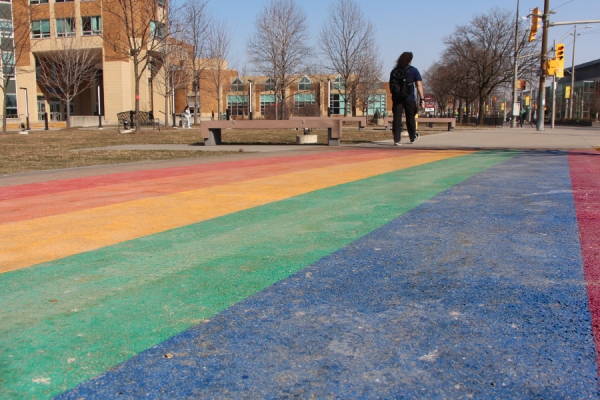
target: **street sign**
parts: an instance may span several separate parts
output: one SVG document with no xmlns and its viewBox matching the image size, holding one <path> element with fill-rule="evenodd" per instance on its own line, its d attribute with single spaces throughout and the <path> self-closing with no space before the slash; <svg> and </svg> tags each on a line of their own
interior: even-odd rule
<svg viewBox="0 0 600 400">
<path fill-rule="evenodd" d="M 435 101 L 433 95 L 429 94 L 425 94 L 423 100 L 424 98 L 424 108 L 425 112 L 434 112 L 435 110 Z"/>
</svg>

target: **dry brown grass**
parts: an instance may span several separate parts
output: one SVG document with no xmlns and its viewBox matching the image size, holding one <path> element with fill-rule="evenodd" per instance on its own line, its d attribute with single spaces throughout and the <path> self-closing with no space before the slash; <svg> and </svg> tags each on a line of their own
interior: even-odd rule
<svg viewBox="0 0 600 400">
<path fill-rule="evenodd" d="M 205 152 L 200 149 L 193 151 L 154 151 L 131 150 L 123 151 L 111 150 L 89 151 L 73 151 L 78 149 L 130 144 L 187 144 L 199 141 L 199 130 L 180 130 L 144 131 L 138 134 L 127 134 L 119 135 L 116 129 L 94 130 L 67 129 L 54 131 L 31 131 L 27 136 L 15 133 L 0 134 L 0 174 L 74 167 L 169 159 L 218 156 L 233 152 Z"/>
<path fill-rule="evenodd" d="M 0 174 L 7 174 L 19 172 L 122 163 L 183 158 L 210 157 L 239 153 L 237 148 L 233 151 L 203 151 L 199 129 L 164 129 L 160 131 L 146 130 L 136 134 L 118 134 L 116 128 L 108 128 L 101 130 L 91 129 L 68 129 L 48 131 L 31 131 L 27 136 L 16 133 L 0 134 Z M 237 145 L 241 144 L 282 145 L 296 143 L 296 136 L 303 131 L 282 130 L 223 130 L 223 143 Z M 342 143 L 349 144 L 391 139 L 392 133 L 381 128 L 368 128 L 364 131 L 360 131 L 354 126 L 344 126 Z M 129 144 L 199 144 L 194 150 L 173 151 L 169 150 L 110 150 L 76 151 L 80 149 L 93 148 Z M 327 144 L 327 130 L 313 130 L 318 137 L 318 144 Z M 419 129 L 420 135 L 424 135 L 441 132 L 439 128 L 428 129 L 422 125 Z"/>
</svg>

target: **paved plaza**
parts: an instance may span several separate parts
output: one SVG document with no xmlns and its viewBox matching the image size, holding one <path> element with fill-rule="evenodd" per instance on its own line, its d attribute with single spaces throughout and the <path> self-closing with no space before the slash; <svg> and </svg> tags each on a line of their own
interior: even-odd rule
<svg viewBox="0 0 600 400">
<path fill-rule="evenodd" d="M 391 140 L 351 146 L 234 146 L 244 151 L 237 155 L 23 173 L 0 176 L 0 399 L 214 398 L 598 398 L 600 325 L 600 153 L 600 128 L 558 128 L 538 132 L 533 128 L 469 130 L 423 136 L 415 143 L 394 147 Z"/>
</svg>

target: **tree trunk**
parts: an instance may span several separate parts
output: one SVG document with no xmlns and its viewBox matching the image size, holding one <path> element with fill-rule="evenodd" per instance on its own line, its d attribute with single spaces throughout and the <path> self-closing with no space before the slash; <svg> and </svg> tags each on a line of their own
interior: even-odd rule
<svg viewBox="0 0 600 400">
<path fill-rule="evenodd" d="M 135 90 L 134 89 L 135 97 L 135 107 L 134 112 L 135 110 L 134 116 L 136 129 L 136 132 L 140 132 L 139 115 L 139 82 L 141 78 L 141 74 L 139 72 L 139 61 L 134 57 L 135 80 L 134 84 Z"/>
<path fill-rule="evenodd" d="M 217 119 L 220 120 L 221 108 L 221 86 L 219 83 L 217 86 L 217 98 L 218 106 Z"/>
<path fill-rule="evenodd" d="M 70 114 L 70 104 L 71 98 L 70 96 L 66 96 L 66 127 L 69 128 L 71 127 Z"/>
<path fill-rule="evenodd" d="M 195 97 L 194 116 L 194 124 L 198 124 L 198 118 L 199 110 L 200 98 L 198 84 L 199 86 L 199 80 L 198 80 L 195 86 L 194 97 Z"/>
<path fill-rule="evenodd" d="M 481 125 L 483 121 L 484 105 L 485 99 L 485 95 L 482 93 L 480 93 L 479 96 L 478 115 L 477 125 Z"/>
<path fill-rule="evenodd" d="M 6 106 L 6 95 L 4 87 L 2 89 L 4 101 L 3 106 L 3 132 L 6 133 L 7 131 L 7 125 Z"/>
<path fill-rule="evenodd" d="M 164 120 L 165 127 L 168 127 L 169 115 L 169 91 L 167 90 L 165 90 L 165 106 L 164 110 L 165 118 L 165 122 Z"/>
</svg>

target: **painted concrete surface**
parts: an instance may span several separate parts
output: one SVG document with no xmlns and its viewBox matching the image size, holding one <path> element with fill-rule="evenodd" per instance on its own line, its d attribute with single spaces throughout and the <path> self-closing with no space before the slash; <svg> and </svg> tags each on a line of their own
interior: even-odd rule
<svg viewBox="0 0 600 400">
<path fill-rule="evenodd" d="M 486 151 L 417 149 L 411 150 L 375 149 L 341 149 L 320 153 L 183 165 L 126 172 L 74 177 L 47 183 L 41 181 L 0 187 L 0 288 L 0 353 L 0 398 L 153 398 L 406 397 L 585 398 L 598 396 L 597 330 L 600 326 L 598 274 L 598 214 L 600 153 L 593 151 Z"/>
</svg>

